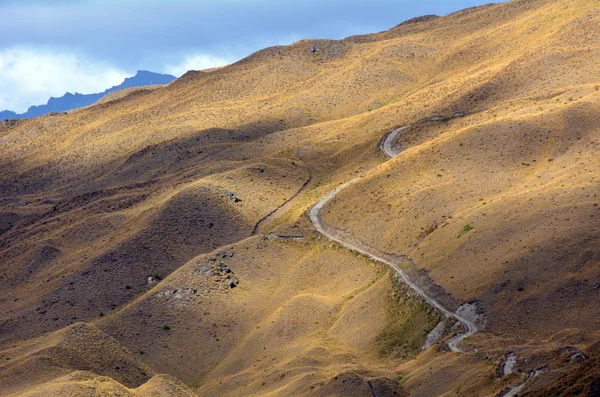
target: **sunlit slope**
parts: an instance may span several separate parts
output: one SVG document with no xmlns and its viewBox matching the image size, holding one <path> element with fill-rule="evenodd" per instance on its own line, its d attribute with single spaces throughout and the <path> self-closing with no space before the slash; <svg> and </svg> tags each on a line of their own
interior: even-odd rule
<svg viewBox="0 0 600 397">
<path fill-rule="evenodd" d="M 412 105 L 433 113 L 442 107 L 461 106 L 468 98 L 479 103 L 505 84 L 511 95 L 526 82 L 547 91 L 564 79 L 586 81 L 595 71 L 576 64 L 572 56 L 594 45 L 593 10 L 586 14 L 585 8 L 593 8 L 593 2 L 579 1 L 566 3 L 546 1 L 532 5 L 521 2 L 466 11 L 444 18 L 400 26 L 385 33 L 340 41 L 303 41 L 290 46 L 266 49 L 230 66 L 209 72 L 190 72 L 172 84 L 155 90 L 137 92 L 117 100 L 59 117 L 44 117 L 23 122 L 2 138 L 7 147 L 1 163 L 16 172 L 4 175 L 3 191 L 29 191 L 73 184 L 73 177 L 107 175 L 118 160 L 139 150 L 171 139 L 196 141 L 219 147 L 228 146 L 275 131 L 366 112 L 410 94 L 422 93 L 413 97 Z M 546 62 L 535 73 L 515 74 L 511 62 L 520 58 L 533 62 Z M 559 74 L 554 70 L 555 58 L 577 66 L 577 72 L 570 75 Z M 555 54 L 548 51 L 549 42 L 561 44 Z M 236 131 L 232 134 L 206 131 L 216 128 Z"/>
<path fill-rule="evenodd" d="M 201 395 L 245 395 L 275 392 L 285 395 L 318 395 L 322 385 L 329 382 L 333 393 L 346 378 L 353 381 L 343 387 L 350 395 L 367 389 L 369 380 L 382 392 L 402 391 L 393 371 L 378 352 L 380 334 L 391 324 L 389 315 L 391 286 L 388 270 L 347 252 L 306 238 L 296 240 L 255 237 L 195 258 L 119 312 L 98 319 L 91 325 L 77 324 L 55 333 L 0 352 L 0 357 L 9 358 L 4 366 L 4 384 L 13 391 L 39 393 L 48 390 L 74 390 L 93 387 L 98 380 L 96 375 L 112 378 L 115 382 L 101 381 L 105 389 L 126 393 L 126 387 L 142 389 L 155 380 L 155 373 L 171 373 Z M 427 323 L 414 324 L 412 331 L 419 347 L 425 337 Z M 94 375 L 67 375 L 73 371 L 93 371 Z M 292 228 L 282 234 L 298 233 L 298 228 Z"/>
<path fill-rule="evenodd" d="M 479 299 L 489 317 L 489 326 L 497 332 L 546 337 L 570 327 L 591 331 L 598 330 L 598 323 L 588 320 L 597 316 L 597 254 L 598 231 L 597 226 L 600 163 L 597 158 L 599 132 L 598 125 L 600 71 L 595 67 L 600 59 L 600 50 L 597 32 L 600 16 L 595 10 L 583 17 L 566 21 L 536 49 L 537 53 L 521 55 L 501 66 L 491 80 L 464 96 L 456 110 L 477 112 L 464 118 L 439 125 L 421 124 L 403 132 L 397 143 L 406 150 L 390 163 L 336 198 L 326 219 L 386 252 L 409 254 L 419 268 L 426 268 L 430 276 L 461 301 Z M 545 13 L 562 11 L 562 6 L 544 8 Z"/>
<path fill-rule="evenodd" d="M 183 397 L 193 397 L 197 395 L 187 387 L 179 381 L 167 375 L 159 375 L 152 377 L 149 381 L 137 388 L 130 389 L 117 382 L 112 378 L 96 375 L 90 372 L 84 371 L 77 371 L 67 375 L 42 384 L 22 393 L 14 394 L 17 396 L 30 397 L 39 396 L 37 397 L 53 396 L 76 397 L 87 395 L 138 397 L 170 397 L 174 396 Z"/>
</svg>

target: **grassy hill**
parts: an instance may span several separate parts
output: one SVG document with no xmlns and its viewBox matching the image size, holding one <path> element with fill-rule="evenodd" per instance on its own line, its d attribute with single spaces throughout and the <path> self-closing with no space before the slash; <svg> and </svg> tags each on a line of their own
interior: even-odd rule
<svg viewBox="0 0 600 397">
<path fill-rule="evenodd" d="M 598 388 L 600 269 L 599 265 L 600 167 L 596 154 L 600 140 L 600 9 L 596 1 L 520 0 L 464 10 L 442 18 L 426 17 L 403 23 L 385 32 L 339 40 L 304 40 L 288 46 L 266 48 L 232 65 L 209 71 L 191 71 L 164 88 L 123 92 L 93 106 L 58 115 L 0 124 L 0 289 L 0 395 L 85 395 L 95 388 L 105 395 L 374 395 L 495 395 L 524 381 L 532 370 L 542 371 L 520 392 L 535 395 L 589 395 Z M 463 303 L 474 303 L 486 326 L 463 344 L 465 354 L 449 352 L 442 339 L 423 352 L 420 347 L 442 316 L 418 299 L 383 266 L 333 244 L 316 233 L 305 212 L 316 200 L 355 176 L 363 177 L 328 203 L 322 220 L 356 241 L 398 259 L 409 274 L 454 309 Z M 402 153 L 386 162 L 377 144 L 391 128 L 411 124 L 395 141 Z M 504 376 L 504 365 L 510 352 L 517 356 L 515 371 Z M 433 122 L 423 119 L 458 113 L 465 116 Z M 449 321 L 444 336 L 456 332 Z"/>
</svg>

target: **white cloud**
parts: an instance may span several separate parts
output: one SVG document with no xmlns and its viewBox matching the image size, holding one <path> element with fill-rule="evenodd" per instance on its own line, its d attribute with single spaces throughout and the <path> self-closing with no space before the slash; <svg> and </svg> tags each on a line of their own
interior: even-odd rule
<svg viewBox="0 0 600 397">
<path fill-rule="evenodd" d="M 223 66 L 230 64 L 232 60 L 207 54 L 187 55 L 180 64 L 167 66 L 166 72 L 178 77 L 190 70 L 200 70 Z"/>
<path fill-rule="evenodd" d="M 128 74 L 117 68 L 102 62 L 98 62 L 86 59 L 72 52 L 57 50 L 19 47 L 0 50 L 0 110 L 8 109 L 21 113 L 27 110 L 28 106 L 43 104 L 52 96 L 57 97 L 61 96 L 68 92 L 77 92 L 85 94 L 101 92 L 108 88 L 121 83 Z"/>
</svg>

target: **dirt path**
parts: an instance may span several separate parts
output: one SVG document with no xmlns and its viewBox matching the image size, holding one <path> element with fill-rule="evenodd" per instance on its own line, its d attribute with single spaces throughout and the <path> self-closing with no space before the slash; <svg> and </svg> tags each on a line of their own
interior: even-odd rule
<svg viewBox="0 0 600 397">
<path fill-rule="evenodd" d="M 312 175 L 309 174 L 308 178 L 297 192 L 282 204 L 259 220 L 254 226 L 252 232 L 252 236 L 258 233 L 259 229 L 268 219 L 272 219 L 276 213 L 282 212 L 289 206 L 293 199 L 295 199 L 301 192 L 305 190 L 305 189 L 312 180 Z"/>
<path fill-rule="evenodd" d="M 327 230 L 322 221 L 321 214 L 326 204 L 338 194 L 342 190 L 361 179 L 362 178 L 358 177 L 336 188 L 323 197 L 312 206 L 308 213 L 311 221 L 317 230 L 323 235 L 333 241 L 348 249 L 362 254 L 374 260 L 385 264 L 392 268 L 401 278 L 403 282 L 425 300 L 427 303 L 436 308 L 447 316 L 455 319 L 462 324 L 466 331 L 458 334 L 447 341 L 447 345 L 453 352 L 464 352 L 457 346 L 460 342 L 477 332 L 477 326 L 471 321 L 465 318 L 457 312 L 448 309 L 435 299 L 429 296 L 419 287 L 415 284 L 401 268 L 399 264 L 390 261 L 340 238 L 335 232 Z M 409 125 L 398 128 L 392 131 L 385 137 L 380 146 L 385 155 L 390 158 L 395 157 L 398 153 L 394 151 L 393 142 L 400 132 L 410 127 Z"/>
<path fill-rule="evenodd" d="M 443 311 L 446 315 L 454 318 L 463 324 L 467 332 L 459 334 L 448 340 L 447 344 L 450 349 L 455 352 L 463 352 L 458 346 L 458 343 L 477 332 L 477 328 L 475 324 L 461 316 L 458 313 L 443 309 L 440 304 L 432 298 L 426 299 L 429 303 Z M 396 129 L 390 132 L 382 141 L 380 147 L 383 153 L 390 159 L 398 155 L 400 151 L 395 150 L 393 143 L 399 133 L 404 130 L 412 126 L 408 125 Z M 536 378 L 542 372 L 539 370 L 532 370 L 524 381 L 514 386 L 505 393 L 502 397 L 515 397 L 525 386 Z M 505 376 L 515 371 L 517 355 L 511 354 L 504 366 L 503 371 Z M 398 266 L 387 261 L 379 259 L 375 256 L 368 254 L 367 255 L 375 259 L 383 262 L 389 265 L 400 274 L 406 282 L 408 278 Z M 321 200 L 327 198 L 316 215 L 318 218 L 322 209 L 322 206 L 343 188 L 348 185 L 344 185 L 333 192 L 331 197 L 325 197 Z M 423 297 L 426 297 L 425 293 L 414 287 L 410 281 L 406 283 Z M 462 117 L 462 113 L 452 116 L 455 117 Z M 356 180 L 350 181 L 355 183 Z"/>
<path fill-rule="evenodd" d="M 529 373 L 527 379 L 523 382 L 516 385 L 507 391 L 502 397 L 516 397 L 521 390 L 530 382 L 535 378 L 542 372 L 538 370 L 534 370 Z"/>
<path fill-rule="evenodd" d="M 380 148 L 385 155 L 389 158 L 392 158 L 399 154 L 399 151 L 395 151 L 393 144 L 398 134 L 402 131 L 407 129 L 411 127 L 411 125 L 407 125 L 396 129 L 387 134 L 387 135 L 381 143 Z"/>
</svg>

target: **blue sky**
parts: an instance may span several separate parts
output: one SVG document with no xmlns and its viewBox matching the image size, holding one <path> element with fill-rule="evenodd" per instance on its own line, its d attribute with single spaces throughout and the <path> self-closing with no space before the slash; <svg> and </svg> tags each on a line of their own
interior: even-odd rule
<svg viewBox="0 0 600 397">
<path fill-rule="evenodd" d="M 98 92 L 117 84 L 140 69 L 179 75 L 189 69 L 203 69 L 233 62 L 267 46 L 286 44 L 305 38 L 325 38 L 338 39 L 351 35 L 386 30 L 407 19 L 424 14 L 444 15 L 460 9 L 490 2 L 479 0 L 319 0 L 196 0 L 92 0 L 88 1 L 62 0 L 55 1 L 25 0 L 12 1 L 0 0 L 0 110 L 7 109 L 23 112 L 29 105 L 44 103 L 51 96 L 60 96 L 68 91 L 86 93 Z"/>
</svg>

